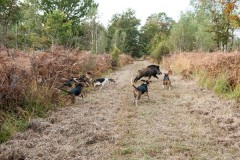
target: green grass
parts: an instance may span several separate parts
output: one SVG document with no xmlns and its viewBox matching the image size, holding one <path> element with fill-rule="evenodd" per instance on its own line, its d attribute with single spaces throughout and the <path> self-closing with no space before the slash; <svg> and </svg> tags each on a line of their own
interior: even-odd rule
<svg viewBox="0 0 240 160">
<path fill-rule="evenodd" d="M 231 93 L 229 93 L 229 98 L 232 98 L 237 100 L 237 102 L 240 102 L 240 85 L 239 83 Z"/>
<path fill-rule="evenodd" d="M 0 131 L 0 143 L 2 143 L 6 141 L 13 135 L 17 132 L 20 131 L 24 131 L 26 128 L 28 124 L 28 120 L 26 119 L 19 118 L 15 115 L 17 114 L 12 113 L 8 113 L 7 115 L 6 113 L 6 118 L 1 126 Z"/>
<path fill-rule="evenodd" d="M 121 151 L 121 155 L 124 155 L 131 154 L 135 151 L 131 148 L 127 148 L 122 150 Z"/>
<path fill-rule="evenodd" d="M 200 77 L 199 82 L 200 86 L 210 89 L 212 89 L 214 86 L 215 80 L 214 79 L 207 76 L 208 75 L 204 73 L 200 73 L 196 76 Z"/>
<path fill-rule="evenodd" d="M 7 141 L 11 136 L 20 131 L 20 132 L 25 130 L 28 124 L 28 122 L 30 118 L 41 117 L 46 117 L 47 115 L 46 113 L 50 110 L 54 110 L 56 107 L 56 105 L 52 104 L 50 99 L 46 98 L 44 98 L 41 100 L 38 99 L 40 98 L 34 97 L 29 98 L 25 97 L 18 103 L 19 107 L 17 107 L 11 104 L 7 107 L 3 107 L 8 109 L 4 111 L 4 116 L 1 121 L 0 128 L 0 143 L 3 143 Z M 21 109 L 21 113 L 16 109 Z M 60 104 L 59 104 L 58 106 L 64 106 Z"/>
<path fill-rule="evenodd" d="M 215 92 L 216 93 L 220 95 L 222 94 L 226 94 L 226 93 L 230 92 L 230 88 L 227 81 L 226 77 L 224 75 L 221 75 L 217 76 L 213 89 Z"/>
<path fill-rule="evenodd" d="M 199 81 L 200 86 L 201 86 L 208 89 L 212 90 L 217 94 L 221 96 L 237 99 L 238 96 L 239 98 L 240 90 L 240 89 L 237 88 L 232 91 L 232 90 L 229 85 L 227 81 L 227 79 L 225 75 L 223 74 L 218 75 L 216 78 L 208 76 L 206 73 L 198 73 L 198 77 L 200 77 L 198 83 Z"/>
</svg>

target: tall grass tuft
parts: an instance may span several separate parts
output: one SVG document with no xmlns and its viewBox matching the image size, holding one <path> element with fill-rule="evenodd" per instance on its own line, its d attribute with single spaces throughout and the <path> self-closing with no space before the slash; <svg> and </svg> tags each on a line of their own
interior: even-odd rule
<svg viewBox="0 0 240 160">
<path fill-rule="evenodd" d="M 230 92 L 230 88 L 228 83 L 227 80 L 224 75 L 218 75 L 215 81 L 215 83 L 213 87 L 213 89 L 215 92 L 216 93 L 220 95 L 222 94 L 226 94 L 226 93 Z"/>
<path fill-rule="evenodd" d="M 8 113 L 7 113 L 4 121 L 1 125 L 0 136 L 1 134 L 0 139 L 0 143 L 2 143 L 8 140 L 9 138 L 10 137 L 16 133 L 16 132 L 25 130 L 26 128 L 28 123 L 27 119 L 17 117 L 15 113 L 11 112 L 10 112 Z"/>
<path fill-rule="evenodd" d="M 238 84 L 233 91 L 234 92 L 232 92 L 229 94 L 230 98 L 233 98 L 237 100 L 237 102 L 239 102 L 240 104 L 240 84 Z"/>
<path fill-rule="evenodd" d="M 199 78 L 198 82 L 200 85 L 201 86 L 205 88 L 212 89 L 213 88 L 215 84 L 215 80 L 213 78 L 209 77 L 208 76 L 206 73 L 198 73 L 197 75 Z"/>
</svg>

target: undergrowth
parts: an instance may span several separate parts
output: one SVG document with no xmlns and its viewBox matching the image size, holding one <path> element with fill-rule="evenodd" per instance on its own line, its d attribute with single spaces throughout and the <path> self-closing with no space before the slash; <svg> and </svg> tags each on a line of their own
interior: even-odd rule
<svg viewBox="0 0 240 160">
<path fill-rule="evenodd" d="M 16 117 L 16 114 L 12 113 L 7 113 L 6 116 L 7 116 L 1 127 L 0 136 L 1 134 L 0 139 L 0 141 L 1 143 L 7 141 L 11 135 L 15 134 L 16 132 L 25 130 L 28 124 L 28 120 L 24 118 L 22 118 Z"/>
<path fill-rule="evenodd" d="M 8 110 L 2 111 L 4 113 L 2 116 L 2 121 L 0 127 L 0 143 L 2 143 L 8 140 L 11 136 L 15 134 L 16 132 L 25 130 L 27 128 L 29 120 L 33 118 L 39 117 L 42 118 L 46 117 L 48 111 L 56 109 L 58 107 L 63 107 L 64 105 L 65 104 L 60 101 L 56 104 L 57 103 L 54 104 L 50 98 L 48 98 L 52 96 L 47 97 L 47 93 L 45 97 L 39 98 L 42 94 L 38 93 L 38 97 L 34 97 L 29 95 L 27 95 L 19 102 L 18 106 L 10 105 L 9 103 Z"/>
<path fill-rule="evenodd" d="M 232 91 L 228 83 L 227 82 L 227 78 L 223 75 L 218 75 L 216 78 L 209 76 L 205 73 L 199 73 L 195 75 L 198 77 L 199 77 L 199 79 L 198 81 L 200 85 L 201 86 L 208 89 L 212 90 L 217 94 L 221 96 L 221 95 L 226 96 L 228 96 Z"/>
<path fill-rule="evenodd" d="M 222 94 L 226 94 L 230 92 L 231 90 L 229 85 L 227 81 L 227 77 L 226 79 L 225 75 L 218 75 L 215 81 L 215 83 L 213 89 L 215 92 L 216 93 L 220 95 Z"/>
<path fill-rule="evenodd" d="M 201 86 L 205 88 L 212 89 L 214 85 L 214 80 L 212 78 L 208 78 L 207 74 L 205 73 L 200 73 L 196 74 L 196 76 L 199 77 L 198 81 L 200 85 Z"/>
<path fill-rule="evenodd" d="M 45 117 L 50 110 L 65 106 L 68 98 L 56 88 L 60 87 L 63 83 L 62 78 L 68 79 L 72 76 L 78 77 L 89 71 L 93 73 L 94 78 L 112 69 L 111 62 L 111 55 L 109 54 L 94 55 L 89 52 L 78 51 L 77 49 L 69 51 L 60 46 L 53 46 L 49 51 L 43 52 L 30 53 L 4 48 L 0 52 L 0 120 L 0 144 L 6 141 L 18 131 L 24 130 L 27 126 L 29 120 L 38 117 Z M 118 65 L 122 66 L 126 64 L 131 63 L 133 59 L 129 55 L 122 54 L 114 58 L 121 63 Z M 92 89 L 86 88 L 83 92 L 88 92 Z M 13 53 L 10 56 L 9 52 Z"/>
<path fill-rule="evenodd" d="M 167 57 L 164 57 L 162 63 L 165 68 L 171 67 L 176 73 L 180 73 L 185 70 L 193 73 L 197 73 L 194 75 L 200 80 L 198 81 L 201 86 L 213 90 L 217 94 L 224 97 L 231 98 L 235 99 L 235 100 L 239 101 L 240 97 L 240 71 L 239 67 L 240 61 L 240 53 L 221 53 L 215 52 L 217 53 L 187 53 L 173 54 Z"/>
</svg>

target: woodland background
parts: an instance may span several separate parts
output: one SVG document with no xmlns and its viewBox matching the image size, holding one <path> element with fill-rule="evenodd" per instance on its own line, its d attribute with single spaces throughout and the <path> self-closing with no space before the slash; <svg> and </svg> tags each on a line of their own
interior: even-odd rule
<svg viewBox="0 0 240 160">
<path fill-rule="evenodd" d="M 237 31 L 239 32 L 239 26 L 240 22 L 239 13 L 239 6 L 240 2 L 237 0 L 192 0 L 191 3 L 193 10 L 181 13 L 180 21 L 176 22 L 165 13 L 161 12 L 150 15 L 144 25 L 140 27 L 140 20 L 136 18 L 134 10 L 128 9 L 123 13 L 113 15 L 108 27 L 104 27 L 98 20 L 98 4 L 91 0 L 73 0 L 69 1 L 57 0 L 26 0 L 22 1 L 16 0 L 1 0 L 0 21 L 1 25 L 0 29 L 1 33 L 1 37 L 0 42 L 9 48 L 15 48 L 23 50 L 45 50 L 54 45 L 62 45 L 67 48 L 78 48 L 81 50 L 87 50 L 93 53 L 99 53 L 110 52 L 115 45 L 122 52 L 127 53 L 133 56 L 139 56 L 151 54 L 158 47 L 160 43 L 165 43 L 172 52 L 185 52 L 198 51 L 202 52 L 217 51 L 231 51 L 239 48 L 239 34 L 236 36 Z"/>
</svg>

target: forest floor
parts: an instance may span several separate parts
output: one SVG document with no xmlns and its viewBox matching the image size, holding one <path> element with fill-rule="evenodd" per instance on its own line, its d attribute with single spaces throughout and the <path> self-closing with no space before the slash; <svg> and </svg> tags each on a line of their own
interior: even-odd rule
<svg viewBox="0 0 240 160">
<path fill-rule="evenodd" d="M 0 160 L 11 159 L 50 160 L 97 160 L 101 159 L 106 160 L 133 160 L 144 159 L 148 160 L 159 159 L 165 160 L 208 159 L 239 159 L 240 155 L 240 106 L 232 100 L 226 100 L 215 95 L 212 91 L 199 87 L 196 79 L 186 80 L 181 79 L 181 76 L 174 74 L 170 76 L 173 85 L 172 90 L 165 89 L 161 91 L 163 75 L 157 76 L 161 79 L 152 78 L 152 82 L 149 87 L 149 91 L 150 101 L 146 96 L 142 96 L 137 107 L 133 104 L 133 88 L 131 84 L 131 78 L 136 74 L 138 70 L 150 64 L 148 61 L 137 61 L 118 70 L 107 75 L 107 76 L 116 79 L 116 84 L 108 84 L 101 90 L 94 91 L 88 94 L 85 98 L 74 105 L 59 109 L 48 113 L 47 118 L 31 120 L 26 131 L 18 133 L 5 143 L 0 145 Z M 136 86 L 141 83 L 137 82 Z"/>
</svg>

